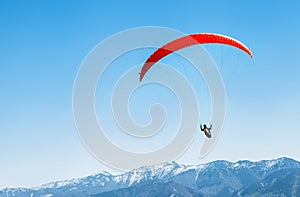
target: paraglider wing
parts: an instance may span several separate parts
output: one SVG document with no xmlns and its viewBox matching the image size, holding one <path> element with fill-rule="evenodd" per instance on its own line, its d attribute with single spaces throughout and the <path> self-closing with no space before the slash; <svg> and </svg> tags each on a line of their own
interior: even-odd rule
<svg viewBox="0 0 300 197">
<path fill-rule="evenodd" d="M 181 37 L 174 40 L 164 45 L 158 49 L 147 59 L 142 68 L 140 75 L 140 81 L 141 81 L 148 70 L 157 62 L 164 57 L 176 51 L 193 45 L 200 44 L 206 44 L 213 43 L 230 45 L 244 51 L 252 57 L 253 57 L 251 50 L 242 43 L 239 41 L 233 38 L 219 34 L 209 33 L 200 33 L 198 34 L 193 34 Z"/>
</svg>

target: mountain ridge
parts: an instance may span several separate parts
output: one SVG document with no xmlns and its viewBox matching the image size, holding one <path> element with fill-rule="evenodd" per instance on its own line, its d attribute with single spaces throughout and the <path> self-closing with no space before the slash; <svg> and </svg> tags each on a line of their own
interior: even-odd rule
<svg viewBox="0 0 300 197">
<path fill-rule="evenodd" d="M 174 162 L 170 162 L 149 166 L 144 166 L 119 175 L 113 175 L 107 172 L 102 172 L 81 178 L 47 183 L 37 187 L 29 188 L 6 188 L 0 191 L 0 197 L 5 196 L 39 196 L 43 195 L 62 196 L 80 196 L 97 195 L 103 193 L 122 189 L 126 188 L 135 187 L 135 191 L 139 189 L 138 187 L 149 188 L 144 185 L 140 186 L 138 184 L 144 184 L 151 181 L 159 189 L 158 183 L 174 183 L 165 185 L 170 189 L 177 186 L 181 188 L 180 191 L 190 191 L 195 194 L 200 195 L 220 196 L 221 194 L 236 195 L 244 193 L 251 193 L 251 187 L 258 187 L 257 183 L 264 180 L 268 175 L 281 170 L 300 169 L 300 162 L 290 158 L 282 157 L 281 158 L 269 160 L 263 160 L 255 162 L 246 160 L 242 160 L 235 162 L 231 162 L 224 160 L 218 160 L 204 164 L 194 165 L 185 165 Z M 291 175 L 290 178 L 298 179 Z M 296 185 L 296 191 L 298 186 Z"/>
</svg>

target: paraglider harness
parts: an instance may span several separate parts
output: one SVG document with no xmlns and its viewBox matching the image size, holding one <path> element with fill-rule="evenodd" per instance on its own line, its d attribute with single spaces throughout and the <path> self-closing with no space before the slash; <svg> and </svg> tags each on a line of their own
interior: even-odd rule
<svg viewBox="0 0 300 197">
<path fill-rule="evenodd" d="M 211 123 L 209 128 L 208 128 L 205 123 L 203 126 L 203 127 L 202 129 L 202 124 L 200 124 L 200 128 L 202 132 L 203 131 L 205 135 L 209 138 L 211 138 L 211 133 L 212 125 Z"/>
</svg>

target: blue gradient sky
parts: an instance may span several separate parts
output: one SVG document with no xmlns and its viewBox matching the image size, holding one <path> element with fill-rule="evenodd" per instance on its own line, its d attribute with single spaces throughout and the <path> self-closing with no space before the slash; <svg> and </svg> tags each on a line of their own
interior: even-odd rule
<svg viewBox="0 0 300 197">
<path fill-rule="evenodd" d="M 299 1 L 275 1 L 271 3 L 259 1 L 251 1 L 247 2 L 235 1 L 218 2 L 214 1 L 187 1 L 179 3 L 172 1 L 151 1 L 147 2 L 137 1 L 90 1 L 86 4 L 82 1 L 71 2 L 51 1 L 1 1 L 0 6 L 0 118 L 0 153 L 1 157 L 0 168 L 0 187 L 25 187 L 34 186 L 50 181 L 84 176 L 107 168 L 94 159 L 85 149 L 80 140 L 74 125 L 72 113 L 72 97 L 73 83 L 80 64 L 89 51 L 103 39 L 122 30 L 139 26 L 153 25 L 174 28 L 186 33 L 205 32 L 214 32 L 229 35 L 241 40 L 253 49 L 254 56 L 251 60 L 243 54 L 239 54 L 238 67 L 234 67 L 238 53 L 234 50 L 223 47 L 205 46 L 215 59 L 218 65 L 223 64 L 221 71 L 226 85 L 227 101 L 227 114 L 222 136 L 216 147 L 208 157 L 200 161 L 194 158 L 193 150 L 179 162 L 186 163 L 205 162 L 218 159 L 225 159 L 233 161 L 244 159 L 254 160 L 275 158 L 285 156 L 300 160 L 299 144 L 300 134 L 299 114 L 300 108 L 300 58 L 298 57 L 300 41 Z"/>
</svg>

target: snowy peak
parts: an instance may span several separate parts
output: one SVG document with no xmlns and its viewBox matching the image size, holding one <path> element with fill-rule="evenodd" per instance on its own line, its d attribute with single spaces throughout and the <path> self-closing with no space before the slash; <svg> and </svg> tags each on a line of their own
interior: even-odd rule
<svg viewBox="0 0 300 197">
<path fill-rule="evenodd" d="M 36 189 L 43 189 L 64 188 L 62 187 L 72 188 L 77 187 L 75 186 L 79 185 L 87 187 L 91 187 L 94 186 L 103 185 L 103 183 L 108 182 L 113 178 L 113 175 L 105 171 L 101 171 L 96 174 L 91 175 L 83 178 L 73 179 L 66 180 L 60 181 L 52 182 L 45 184 L 44 184 L 39 187 L 35 188 Z"/>
<path fill-rule="evenodd" d="M 144 181 L 153 180 L 165 180 L 185 170 L 186 166 L 178 164 L 179 163 L 173 162 L 169 162 L 150 166 L 146 166 L 135 169 L 121 175 L 118 175 L 113 178 L 117 182 L 127 183 L 130 185 Z"/>
<path fill-rule="evenodd" d="M 288 167 L 293 168 L 298 168 L 300 167 L 300 163 L 292 159 L 284 157 L 281 158 L 272 160 L 264 160 L 260 161 L 261 164 L 265 166 L 265 168 L 284 168 Z"/>
</svg>

